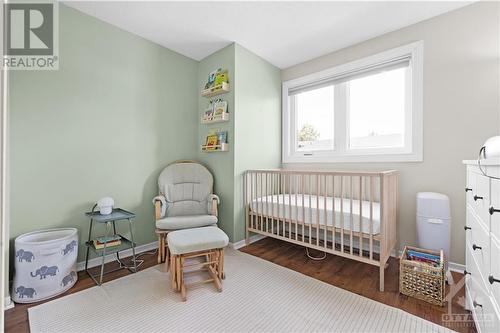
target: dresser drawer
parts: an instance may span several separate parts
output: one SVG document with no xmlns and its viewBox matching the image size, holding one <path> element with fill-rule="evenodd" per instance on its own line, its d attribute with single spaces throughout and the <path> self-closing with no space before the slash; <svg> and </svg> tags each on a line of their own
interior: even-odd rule
<svg viewBox="0 0 500 333">
<path fill-rule="evenodd" d="M 478 332 L 483 333 L 498 333 L 500 329 L 500 321 L 488 294 L 481 286 L 480 282 L 473 278 L 468 278 L 466 286 L 467 300 L 475 321 Z"/>
<path fill-rule="evenodd" d="M 484 278 L 487 279 L 490 271 L 490 244 L 489 233 L 482 224 L 478 222 L 476 217 L 474 213 L 469 209 L 467 209 L 467 223 L 470 228 L 466 233 L 466 250 L 470 252 L 478 266 L 479 270 Z M 467 265 L 469 264 L 467 261 Z"/>
<path fill-rule="evenodd" d="M 491 179 L 491 197 L 490 206 L 495 209 L 500 210 L 500 180 Z M 490 227 L 491 235 L 497 239 L 500 244 L 500 212 L 493 212 L 490 218 Z"/>
</svg>

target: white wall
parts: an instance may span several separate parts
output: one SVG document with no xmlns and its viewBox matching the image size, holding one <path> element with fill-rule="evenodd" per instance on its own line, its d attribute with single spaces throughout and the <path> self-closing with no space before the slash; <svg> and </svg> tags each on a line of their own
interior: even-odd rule
<svg viewBox="0 0 500 333">
<path fill-rule="evenodd" d="M 309 61 L 281 71 L 283 81 L 299 77 L 418 40 L 424 40 L 424 161 L 416 163 L 388 163 L 297 165 L 283 165 L 287 168 L 345 170 L 375 170 L 393 168 L 400 170 L 400 212 L 398 230 L 400 246 L 414 244 L 416 239 L 415 222 L 415 194 L 420 191 L 434 191 L 444 193 L 450 197 L 452 212 L 452 239 L 451 262 L 464 263 L 465 183 L 465 167 L 460 163 L 464 159 L 474 159 L 482 143 L 489 137 L 500 133 L 499 73 L 500 5 L 496 2 L 481 2 L 463 8 Z"/>
</svg>

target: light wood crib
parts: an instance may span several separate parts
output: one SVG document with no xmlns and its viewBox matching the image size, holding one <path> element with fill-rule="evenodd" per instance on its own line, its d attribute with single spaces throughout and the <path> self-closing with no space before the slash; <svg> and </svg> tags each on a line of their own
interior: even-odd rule
<svg viewBox="0 0 500 333">
<path fill-rule="evenodd" d="M 388 259 L 396 243 L 398 207 L 398 172 L 393 170 L 378 172 L 346 172 L 279 170 L 247 170 L 244 176 L 244 184 L 246 215 L 246 242 L 249 243 L 250 232 L 260 234 L 377 266 L 380 274 L 379 289 L 384 291 L 384 271 Z"/>
</svg>

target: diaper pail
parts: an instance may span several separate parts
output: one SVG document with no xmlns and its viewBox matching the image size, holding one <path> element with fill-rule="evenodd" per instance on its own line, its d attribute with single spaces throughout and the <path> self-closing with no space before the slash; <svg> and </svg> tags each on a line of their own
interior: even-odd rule
<svg viewBox="0 0 500 333">
<path fill-rule="evenodd" d="M 57 295 L 64 292 L 73 286 L 77 282 L 76 264 L 78 248 L 78 236 L 77 229 L 73 228 L 62 228 L 37 231 L 18 236 L 15 240 L 15 274 L 11 294 L 13 301 L 19 303 L 28 303 L 40 301 Z"/>
</svg>

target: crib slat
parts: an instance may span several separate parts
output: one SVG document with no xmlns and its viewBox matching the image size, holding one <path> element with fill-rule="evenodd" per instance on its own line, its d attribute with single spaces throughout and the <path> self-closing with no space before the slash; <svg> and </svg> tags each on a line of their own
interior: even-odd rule
<svg viewBox="0 0 500 333">
<path fill-rule="evenodd" d="M 301 184 L 302 202 L 302 242 L 305 242 L 305 223 L 306 219 L 305 212 L 305 177 L 302 173 L 301 178 Z"/>
<path fill-rule="evenodd" d="M 340 216 L 342 228 L 341 226 L 341 252 L 344 252 L 344 236 L 345 222 L 343 205 L 344 201 L 344 176 L 340 176 L 340 195 L 341 193 L 340 202 L 340 208 L 341 212 Z"/>
<path fill-rule="evenodd" d="M 269 215 L 270 217 L 269 208 L 269 196 L 270 194 L 268 188 L 268 177 L 269 175 L 266 171 L 265 175 L 265 179 L 266 205 L 266 229 L 265 229 L 267 233 L 269 230 Z M 271 198 L 272 200 L 272 195 Z"/>
<path fill-rule="evenodd" d="M 323 183 L 324 185 L 324 229 L 324 244 L 325 250 L 327 247 L 327 233 L 328 229 L 327 212 L 327 177 L 325 174 Z"/>
<path fill-rule="evenodd" d="M 319 239 L 320 221 L 319 200 L 320 192 L 320 179 L 319 175 L 320 174 L 316 175 L 316 245 L 319 246 Z"/>
<path fill-rule="evenodd" d="M 363 255 L 363 231 L 362 226 L 363 216 L 362 212 L 363 194 L 362 189 L 363 181 L 363 177 L 359 175 L 359 256 L 362 257 Z"/>
<path fill-rule="evenodd" d="M 332 250 L 335 250 L 336 240 L 336 234 L 335 230 L 336 224 L 336 218 L 335 199 L 335 175 L 332 175 Z"/>
<path fill-rule="evenodd" d="M 299 207 L 297 204 L 297 199 L 298 193 L 297 193 L 299 185 L 299 178 L 296 174 L 294 179 L 295 179 L 294 183 L 295 187 L 295 207 L 294 205 L 295 211 L 295 240 L 299 240 L 297 225 L 299 224 Z"/>
<path fill-rule="evenodd" d="M 255 173 L 251 171 L 250 176 L 250 184 L 251 196 L 250 201 L 254 206 L 254 177 Z M 250 223 L 252 229 L 255 229 L 254 225 L 254 221 L 255 209 L 252 209 L 252 217 Z"/>
<path fill-rule="evenodd" d="M 350 221 L 350 253 L 352 256 L 353 252 L 353 177 L 351 176 L 349 176 L 350 180 L 350 213 L 349 217 Z"/>
<path fill-rule="evenodd" d="M 308 222 L 309 228 L 309 244 L 313 243 L 312 242 L 312 200 L 312 185 L 311 187 L 312 179 L 312 175 L 309 175 L 309 180 L 308 184 L 309 190 L 309 217 L 310 217 Z"/>
<path fill-rule="evenodd" d="M 291 196 L 292 194 L 291 181 L 292 177 L 291 179 L 292 174 L 289 174 L 288 177 L 288 193 L 289 211 L 289 228 L 288 233 L 290 240 L 292 237 L 292 225 L 293 221 L 292 210 Z"/>
<path fill-rule="evenodd" d="M 271 234 L 274 234 L 274 223 L 275 217 L 276 215 L 274 211 L 275 211 L 274 199 L 276 191 L 275 176 L 275 174 L 271 174 L 271 192 L 272 198 L 271 211 L 272 209 L 271 218 Z"/>
<path fill-rule="evenodd" d="M 264 231 L 264 214 L 265 216 L 264 207 L 264 196 L 266 195 L 264 191 L 264 173 L 261 172 L 260 175 L 260 220 L 260 231 Z"/>
<path fill-rule="evenodd" d="M 369 248 L 370 246 L 369 253 L 369 257 L 371 261 L 373 258 L 373 200 L 374 190 L 373 192 L 374 184 L 374 178 L 370 176 L 370 221 L 369 225 L 370 237 L 369 243 L 370 241 Z"/>
</svg>

